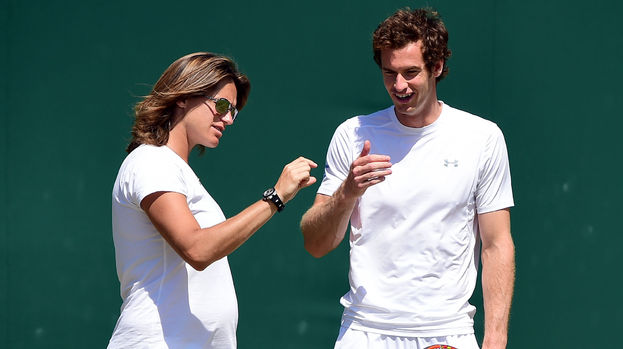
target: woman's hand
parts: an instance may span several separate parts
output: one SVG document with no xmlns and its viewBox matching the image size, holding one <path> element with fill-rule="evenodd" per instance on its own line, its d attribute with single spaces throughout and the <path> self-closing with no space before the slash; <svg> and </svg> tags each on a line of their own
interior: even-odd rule
<svg viewBox="0 0 623 349">
<path fill-rule="evenodd" d="M 299 158 L 288 164 L 284 168 L 275 186 L 275 189 L 281 200 L 285 203 L 293 199 L 300 189 L 310 186 L 316 182 L 316 178 L 310 175 L 311 169 L 317 167 L 316 163 L 303 157 L 299 157 Z"/>
</svg>

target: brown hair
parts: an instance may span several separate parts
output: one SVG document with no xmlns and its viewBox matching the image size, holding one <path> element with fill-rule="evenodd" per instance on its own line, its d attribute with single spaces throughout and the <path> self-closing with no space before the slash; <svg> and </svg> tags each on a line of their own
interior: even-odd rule
<svg viewBox="0 0 623 349">
<path fill-rule="evenodd" d="M 438 82 L 448 74 L 447 61 L 451 54 L 447 46 L 448 38 L 448 33 L 446 28 L 438 13 L 431 9 L 427 8 L 412 10 L 405 8 L 399 10 L 385 20 L 378 26 L 373 35 L 373 49 L 375 62 L 381 67 L 381 51 L 385 49 L 399 49 L 412 42 L 416 42 L 422 39 L 422 52 L 426 68 L 431 73 L 435 65 L 439 60 L 443 60 L 443 69 L 441 75 L 435 80 Z"/>
<path fill-rule="evenodd" d="M 241 110 L 246 103 L 250 89 L 250 83 L 247 77 L 239 72 L 234 62 L 226 57 L 207 52 L 200 52 L 187 55 L 176 60 L 166 69 L 154 86 L 150 94 L 144 97 L 135 107 L 135 120 L 132 130 L 132 138 L 126 150 L 129 153 L 141 144 L 163 145 L 167 143 L 172 124 L 177 101 L 195 96 L 210 95 L 219 87 L 221 82 L 230 80 L 235 83 L 237 91 L 237 109 Z"/>
</svg>

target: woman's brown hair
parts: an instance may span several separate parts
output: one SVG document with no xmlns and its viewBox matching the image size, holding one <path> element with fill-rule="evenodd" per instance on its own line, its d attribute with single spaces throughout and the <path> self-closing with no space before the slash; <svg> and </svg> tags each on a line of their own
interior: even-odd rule
<svg viewBox="0 0 623 349">
<path fill-rule="evenodd" d="M 207 52 L 199 52 L 187 55 L 176 60 L 166 69 L 154 86 L 150 94 L 135 105 L 135 120 L 132 129 L 132 138 L 126 150 L 129 153 L 142 144 L 148 144 L 160 146 L 167 143 L 170 129 L 173 125 L 173 119 L 177 101 L 196 96 L 210 95 L 216 92 L 216 90 L 223 81 L 232 81 L 236 85 L 237 95 L 237 109 L 241 110 L 246 103 L 250 89 L 250 83 L 247 77 L 239 72 L 234 62 L 226 57 Z"/>
</svg>

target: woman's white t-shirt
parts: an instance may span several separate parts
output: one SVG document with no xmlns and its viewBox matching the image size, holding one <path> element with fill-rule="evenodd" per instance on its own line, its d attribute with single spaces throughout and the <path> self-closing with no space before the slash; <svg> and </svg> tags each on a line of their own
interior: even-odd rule
<svg viewBox="0 0 623 349">
<path fill-rule="evenodd" d="M 203 229 L 225 221 L 225 217 L 218 205 L 208 193 L 188 164 L 169 148 L 164 146 L 141 145 L 130 153 L 122 164 L 115 182 L 112 194 L 112 220 L 117 269 L 123 302 L 120 315 L 108 347 L 113 348 L 236 348 L 237 301 L 227 257 L 218 260 L 202 271 L 195 270 L 178 255 L 156 229 L 139 204 L 149 194 L 161 191 L 177 192 L 183 194 L 193 215 Z"/>
</svg>

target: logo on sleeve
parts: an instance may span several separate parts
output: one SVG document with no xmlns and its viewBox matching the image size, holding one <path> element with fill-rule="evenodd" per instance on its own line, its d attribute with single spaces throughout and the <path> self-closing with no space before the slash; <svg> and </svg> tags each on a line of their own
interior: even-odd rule
<svg viewBox="0 0 623 349">
<path fill-rule="evenodd" d="M 457 348 L 452 346 L 440 344 L 436 344 L 436 345 L 429 346 L 423 349 L 457 349 Z"/>
</svg>

